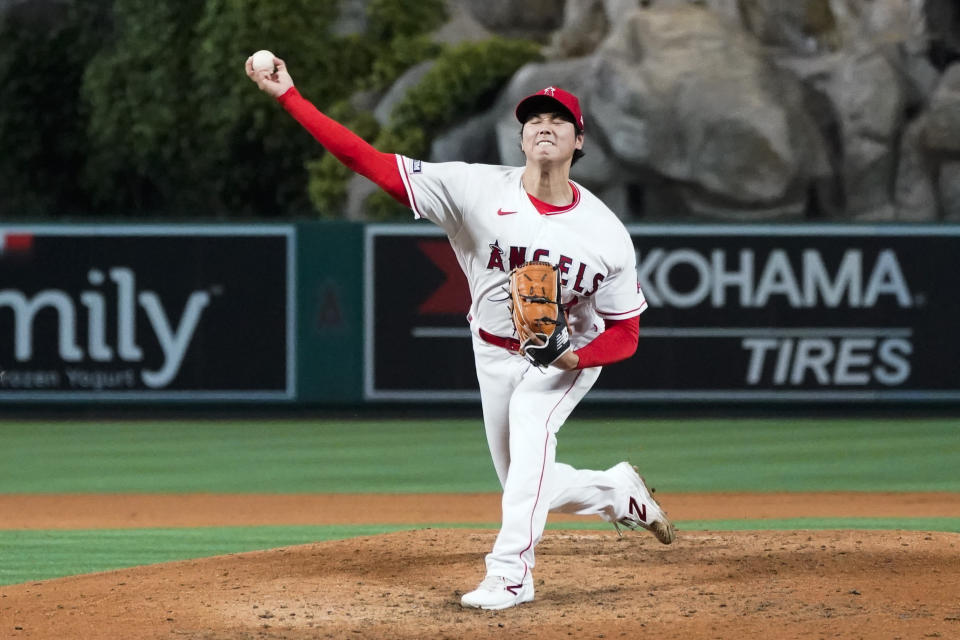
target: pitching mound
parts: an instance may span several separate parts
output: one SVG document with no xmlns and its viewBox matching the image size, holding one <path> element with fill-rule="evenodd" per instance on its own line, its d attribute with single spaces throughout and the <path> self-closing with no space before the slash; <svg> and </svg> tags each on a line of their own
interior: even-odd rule
<svg viewBox="0 0 960 640">
<path fill-rule="evenodd" d="M 619 540 L 615 532 L 548 531 L 538 550 L 535 602 L 497 613 L 460 609 L 459 597 L 483 577 L 483 556 L 493 543 L 494 532 L 430 529 L 143 567 L 0 588 L 0 636 L 7 638 L 83 638 L 87 639 L 176 638 L 195 639 L 348 638 L 638 638 L 642 634 L 660 640 L 714 638 L 960 638 L 960 535 L 947 533 L 849 531 L 746 532 L 682 532 L 677 544 L 663 547 L 647 534 L 632 533 Z"/>
</svg>

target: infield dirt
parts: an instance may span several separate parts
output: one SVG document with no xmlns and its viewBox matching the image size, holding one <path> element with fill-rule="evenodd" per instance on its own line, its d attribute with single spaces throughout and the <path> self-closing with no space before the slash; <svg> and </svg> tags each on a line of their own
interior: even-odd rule
<svg viewBox="0 0 960 640">
<path fill-rule="evenodd" d="M 663 546 L 647 533 L 627 533 L 621 540 L 614 531 L 549 530 L 539 546 L 535 572 L 536 600 L 514 609 L 494 613 L 461 609 L 458 598 L 483 577 L 483 556 L 493 543 L 494 531 L 424 529 L 224 556 L 0 587 L 0 638 L 71 638 L 115 640 L 141 638 L 236 639 L 376 638 L 587 638 L 728 639 L 846 638 L 881 639 L 960 638 L 960 533 L 901 531 L 682 531 L 676 544 Z M 315 496 L 275 496 L 167 496 L 153 507 L 180 502 L 181 511 L 206 503 L 207 513 L 159 524 L 136 514 L 151 508 L 148 496 L 1 496 L 0 513 L 3 528 L 34 528 L 55 518 L 54 501 L 60 499 L 61 527 L 78 527 L 98 499 L 103 519 L 111 502 L 117 510 L 105 526 L 201 526 L 212 519 L 225 526 L 211 505 L 221 504 L 223 513 L 248 513 L 231 500 L 272 501 L 274 515 L 259 524 L 295 523 L 292 514 L 326 505 L 309 520 L 314 523 L 350 522 L 374 504 L 350 499 L 346 515 L 334 516 L 332 508 L 343 497 Z M 815 500 L 804 507 L 796 494 L 718 495 L 673 495 L 662 500 L 676 519 L 800 517 L 833 517 L 845 505 L 843 516 L 952 516 L 960 512 L 960 495 L 949 494 L 841 494 L 805 494 Z M 405 496 L 429 506 L 431 521 L 490 520 L 490 496 L 476 496 L 476 505 L 461 495 L 447 509 L 433 496 Z M 5 517 L 30 502 L 39 508 L 37 517 L 14 524 Z M 386 505 L 376 521 L 397 523 Z M 383 505 L 396 504 L 398 496 L 380 496 Z M 739 510 L 756 498 L 747 516 Z M 718 516 L 705 507 L 709 504 L 726 515 Z"/>
</svg>

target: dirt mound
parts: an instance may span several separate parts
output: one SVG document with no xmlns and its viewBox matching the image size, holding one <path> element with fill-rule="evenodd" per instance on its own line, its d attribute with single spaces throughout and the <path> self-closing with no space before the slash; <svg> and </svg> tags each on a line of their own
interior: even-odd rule
<svg viewBox="0 0 960 640">
<path fill-rule="evenodd" d="M 867 531 L 682 532 L 677 544 L 663 547 L 647 534 L 583 531 L 548 531 L 538 550 L 535 602 L 498 613 L 460 609 L 459 596 L 482 579 L 484 554 L 492 545 L 495 532 L 428 529 L 135 568 L 0 588 L 0 637 L 109 639 L 156 638 L 216 639 L 331 638 L 636 638 L 647 634 L 660 640 L 714 638 L 960 638 L 960 535 L 951 533 Z"/>
</svg>

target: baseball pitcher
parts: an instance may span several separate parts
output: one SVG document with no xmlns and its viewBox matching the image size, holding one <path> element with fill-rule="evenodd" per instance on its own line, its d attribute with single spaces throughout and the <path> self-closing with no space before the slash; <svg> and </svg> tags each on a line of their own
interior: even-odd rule
<svg viewBox="0 0 960 640">
<path fill-rule="evenodd" d="M 467 316 L 471 331 L 487 442 L 503 490 L 501 529 L 486 560 L 486 575 L 477 588 L 461 597 L 463 607 L 506 609 L 534 599 L 535 548 L 542 536 L 549 511 L 598 516 L 618 527 L 649 529 L 665 545 L 675 540 L 675 529 L 632 465 L 623 461 L 606 470 L 583 470 L 555 461 L 556 437 L 561 426 L 598 378 L 602 366 L 633 356 L 638 343 L 639 317 L 647 305 L 636 279 L 635 251 L 630 236 L 616 215 L 589 191 L 569 178 L 571 166 L 583 153 L 585 122 L 577 96 L 551 85 L 523 99 L 516 107 L 526 165 L 514 167 L 453 162 L 433 163 L 379 151 L 317 109 L 298 92 L 283 60 L 275 57 L 273 69 L 254 69 L 251 58 L 246 61 L 246 72 L 259 88 L 274 98 L 331 153 L 353 171 L 367 177 L 421 218 L 440 226 L 446 234 L 468 281 L 472 303 Z"/>
</svg>

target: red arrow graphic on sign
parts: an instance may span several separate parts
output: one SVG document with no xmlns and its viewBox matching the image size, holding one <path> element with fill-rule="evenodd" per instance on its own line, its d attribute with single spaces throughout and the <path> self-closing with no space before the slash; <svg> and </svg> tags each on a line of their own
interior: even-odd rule
<svg viewBox="0 0 960 640">
<path fill-rule="evenodd" d="M 417 243 L 420 250 L 443 272 L 445 279 L 441 285 L 419 306 L 418 311 L 422 314 L 431 314 L 466 313 L 470 306 L 470 297 L 468 284 L 452 249 L 446 240 L 424 240 Z"/>
</svg>

